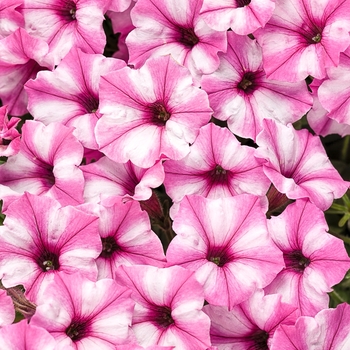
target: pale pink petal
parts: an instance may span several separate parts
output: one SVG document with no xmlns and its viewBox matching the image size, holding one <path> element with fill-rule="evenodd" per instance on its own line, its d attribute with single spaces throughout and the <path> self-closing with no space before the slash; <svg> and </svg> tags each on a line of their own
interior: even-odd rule
<svg viewBox="0 0 350 350">
<path fill-rule="evenodd" d="M 258 148 L 255 155 L 262 164 L 266 175 L 271 181 L 279 192 L 284 193 L 291 199 L 307 198 L 322 210 L 328 209 L 335 198 L 339 198 L 345 193 L 349 186 L 347 182 L 343 180 L 337 171 L 330 162 L 319 138 L 306 130 L 295 130 L 292 125 L 285 126 L 277 123 L 271 120 L 264 120 L 264 129 L 257 137 Z"/>
</svg>

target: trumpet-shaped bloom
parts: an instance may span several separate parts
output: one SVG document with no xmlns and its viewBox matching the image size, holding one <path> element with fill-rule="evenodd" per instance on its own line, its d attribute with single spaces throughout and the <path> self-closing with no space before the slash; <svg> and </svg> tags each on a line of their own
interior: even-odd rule
<svg viewBox="0 0 350 350">
<path fill-rule="evenodd" d="M 3 0 L 0 4 L 0 40 L 6 37 L 12 33 L 20 27 L 24 27 L 24 21 L 23 16 L 15 9 L 24 2 L 21 0 Z"/>
<path fill-rule="evenodd" d="M 265 173 L 279 192 L 284 193 L 289 199 L 309 198 L 311 202 L 324 211 L 329 208 L 335 198 L 339 198 L 345 193 L 349 186 L 348 182 L 344 181 L 330 162 L 319 138 L 306 130 L 295 130 L 292 125 L 285 126 L 270 120 L 264 120 L 264 130 L 258 135 L 257 140 L 259 147 L 256 151 L 255 156 L 261 161 Z"/>
<path fill-rule="evenodd" d="M 25 20 L 25 29 L 30 35 L 48 42 L 50 49 L 50 55 L 54 58 L 55 65 L 59 64 L 60 60 L 68 53 L 73 46 L 81 49 L 87 53 L 98 53 L 102 54 L 106 41 L 102 25 L 104 18 L 105 6 L 109 4 L 104 0 L 47 0 L 43 1 L 39 0 L 26 0 L 20 8 Z"/>
<path fill-rule="evenodd" d="M 52 123 L 46 127 L 41 122 L 30 121 L 26 121 L 22 128 L 22 132 L 21 147 L 19 153 L 9 158 L 6 163 L 0 165 L 0 193 L 6 207 L 14 199 L 26 191 L 38 195 L 44 194 L 56 199 L 63 205 L 76 205 L 83 203 L 83 196 L 84 178 L 82 172 L 78 168 L 83 156 L 83 147 L 72 134 L 74 128 L 69 128 L 59 123 Z"/>
<path fill-rule="evenodd" d="M 294 305 L 299 308 L 298 314 L 313 316 L 323 308 L 327 308 L 329 299 L 327 294 L 332 286 L 340 282 L 350 267 L 350 261 L 342 241 L 326 232 L 328 228 L 322 211 L 307 200 L 298 200 L 294 203 L 289 205 L 282 214 L 277 217 L 272 217 L 268 222 L 268 228 L 272 238 L 282 252 L 286 266 L 266 289 L 269 294 L 278 293 L 282 295 L 283 301 Z"/>
<path fill-rule="evenodd" d="M 216 30 L 221 31 L 229 29 L 229 28 L 236 33 L 242 35 L 246 35 L 251 33 L 259 28 L 264 26 L 271 16 L 275 7 L 275 0 L 238 0 L 232 1 L 220 0 L 214 1 L 208 0 L 204 0 L 200 13 L 202 17 L 210 27 Z"/>
<path fill-rule="evenodd" d="M 166 1 L 160 0 L 138 0 L 131 13 L 132 22 L 136 28 L 129 34 L 126 40 L 130 55 L 129 64 L 134 64 L 138 69 L 149 57 L 153 57 L 170 54 L 178 63 L 187 67 L 197 83 L 202 74 L 207 74 L 211 73 L 217 69 L 219 65 L 219 59 L 217 55 L 219 51 L 226 51 L 226 31 L 219 32 L 209 28 L 201 17 L 199 13 L 204 0 L 170 0 Z"/>
<path fill-rule="evenodd" d="M 114 161 L 121 163 L 125 163 L 129 160 L 137 166 L 147 168 L 152 166 L 163 157 L 178 160 L 185 157 L 190 152 L 189 143 L 193 143 L 199 132 L 199 128 L 209 122 L 212 113 L 206 93 L 193 85 L 191 76 L 188 70 L 177 63 L 169 56 L 150 59 L 138 70 L 134 70 L 127 67 L 119 70 L 118 74 L 110 73 L 105 76 L 101 77 L 100 92 L 100 111 L 103 115 L 98 121 L 95 129 L 96 139 L 101 151 Z"/>
<path fill-rule="evenodd" d="M 209 305 L 204 306 L 204 310 L 211 320 L 211 327 L 210 332 L 212 344 L 220 350 L 252 350 L 250 349 L 262 350 L 269 349 L 277 327 L 282 324 L 293 325 L 296 319 L 295 307 L 281 301 L 281 296 L 277 294 L 264 296 L 263 290 L 257 290 L 249 299 L 236 306 L 229 312 L 226 307 Z M 279 348 L 285 350 L 284 346 Z"/>
<path fill-rule="evenodd" d="M 8 111 L 10 115 L 16 116 L 20 116 L 27 113 L 27 95 L 24 89 L 24 85 L 30 78 L 35 78 L 37 73 L 41 70 L 54 69 L 53 61 L 47 56 L 49 48 L 46 42 L 37 38 L 31 37 L 24 29 L 20 28 L 10 35 L 0 41 L 0 73 L 1 77 L 0 84 L 0 97 L 3 103 L 8 106 Z"/>
<path fill-rule="evenodd" d="M 65 125 L 75 127 L 74 134 L 78 140 L 82 142 L 85 147 L 93 149 L 98 148 L 94 135 L 94 129 L 97 121 L 101 115 L 99 112 L 99 102 L 98 93 L 100 76 L 119 69 L 125 66 L 125 62 L 117 59 L 107 58 L 102 55 L 94 54 L 86 54 L 79 49 L 73 48 L 67 55 L 53 72 L 40 72 L 35 80 L 28 81 L 25 86 L 28 96 L 28 110 L 34 117 L 34 119 L 42 122 L 47 125 L 52 122 L 60 122 Z"/>
<path fill-rule="evenodd" d="M 12 117 L 9 121 L 9 118 L 7 112 L 8 109 L 7 106 L 2 106 L 0 109 L 0 156 L 4 156 L 8 157 L 18 153 L 20 148 L 20 134 L 16 128 L 21 118 Z"/>
<path fill-rule="evenodd" d="M 103 157 L 96 162 L 80 167 L 83 172 L 85 180 L 84 199 L 89 202 L 99 202 L 104 199 L 116 196 L 123 196 L 125 200 L 131 198 L 138 201 L 142 200 L 146 200 L 150 198 L 152 194 L 152 188 L 157 188 L 164 182 L 164 169 L 161 161 L 159 161 L 153 166 L 147 169 L 138 167 L 129 161 L 124 164 L 114 162 L 107 157 Z"/>
<path fill-rule="evenodd" d="M 264 118 L 275 120 L 283 124 L 292 123 L 301 118 L 312 106 L 312 97 L 308 91 L 305 82 L 293 83 L 281 82 L 267 79 L 263 67 L 261 48 L 255 40 L 251 40 L 248 36 L 240 36 L 232 32 L 228 32 L 228 48 L 226 54 L 220 53 L 220 65 L 218 70 L 209 75 L 203 76 L 201 86 L 208 94 L 210 104 L 214 111 L 214 115 L 217 119 L 226 120 L 231 131 L 239 136 L 256 140 L 256 136 L 262 129 L 262 123 Z"/>
<path fill-rule="evenodd" d="M 318 135 L 325 136 L 332 134 L 338 134 L 343 137 L 350 134 L 350 125 L 337 122 L 335 119 L 331 119 L 328 112 L 321 104 L 318 95 L 318 91 L 320 86 L 323 82 L 323 80 L 314 79 L 310 85 L 311 90 L 312 88 L 312 93 L 314 100 L 312 109 L 308 112 L 307 117 L 308 122 L 313 131 Z M 339 91 L 337 95 L 339 96 Z"/>
<path fill-rule="evenodd" d="M 129 332 L 134 304 L 130 296 L 131 292 L 128 288 L 118 285 L 113 279 L 103 279 L 96 282 L 91 281 L 78 274 L 69 275 L 62 273 L 58 273 L 44 283 L 38 298 L 36 312 L 31 320 L 31 324 L 45 328 L 56 340 L 60 347 L 71 346 L 76 350 L 96 349 L 105 350 L 115 350 L 117 344 L 126 344 L 130 336 Z"/>
<path fill-rule="evenodd" d="M 136 302 L 132 324 L 132 328 L 139 344 L 144 347 L 152 345 L 173 346 L 177 349 L 186 350 L 194 349 L 199 350 L 205 350 L 210 346 L 209 331 L 210 322 L 208 317 L 202 310 L 204 301 L 203 294 L 203 288 L 195 278 L 193 272 L 178 266 L 160 269 L 152 266 L 121 266 L 117 271 L 115 277 L 116 281 L 132 290 L 132 299 Z"/>
<path fill-rule="evenodd" d="M 62 348 L 58 346 L 54 338 L 48 331 L 41 327 L 35 326 L 31 324 L 28 324 L 27 320 L 23 320 L 19 322 L 5 327 L 0 329 L 0 338 L 1 346 L 2 350 L 18 350 L 22 349 L 31 350 L 73 350 L 73 348 L 69 347 Z"/>
<path fill-rule="evenodd" d="M 306 316 L 302 316 L 296 321 L 295 325 L 282 325 L 277 329 L 271 346 L 271 350 L 308 350 L 312 349 L 323 350 L 327 350 L 331 349 L 338 350 L 346 350 L 350 348 L 350 335 L 348 327 L 350 322 L 350 306 L 345 303 L 338 305 L 336 309 L 325 309 L 320 311 L 314 318 Z"/>
<path fill-rule="evenodd" d="M 320 104 L 328 111 L 327 117 L 341 124 L 350 125 L 350 119 L 349 115 L 350 109 L 350 86 L 349 82 L 350 74 L 350 49 L 348 48 L 345 52 L 341 54 L 340 64 L 338 67 L 334 67 L 327 69 L 328 78 L 323 81 L 318 90 L 318 96 Z"/>
<path fill-rule="evenodd" d="M 282 254 L 272 241 L 267 230 L 265 213 L 267 203 L 261 204 L 262 199 L 256 196 L 244 194 L 233 197 L 213 200 L 194 195 L 185 197 L 181 202 L 179 211 L 174 219 L 173 228 L 177 235 L 170 243 L 166 254 L 168 265 L 179 265 L 196 272 L 196 277 L 204 286 L 205 299 L 211 304 L 216 305 L 226 306 L 230 309 L 250 297 L 257 288 L 262 288 L 271 283 L 283 266 Z"/>
<path fill-rule="evenodd" d="M 165 266 L 165 258 L 161 242 L 155 233 L 151 229 L 149 217 L 146 212 L 141 210 L 139 202 L 134 201 L 130 201 L 123 204 L 121 200 L 117 201 L 111 206 L 103 205 L 94 205 L 92 208 L 92 213 L 99 217 L 99 232 L 102 244 L 102 250 L 96 261 L 98 270 L 98 279 L 107 278 L 113 278 L 118 266 L 123 265 L 150 265 L 160 267 Z"/>
<path fill-rule="evenodd" d="M 174 202 L 178 203 L 186 195 L 197 194 L 209 198 L 215 198 L 230 197 L 238 194 L 249 193 L 262 196 L 266 193 L 270 185 L 270 182 L 263 172 L 262 168 L 256 160 L 254 156 L 254 149 L 250 147 L 241 146 L 235 137 L 228 129 L 219 127 L 211 123 L 200 129 L 200 133 L 196 140 L 191 147 L 191 152 L 183 159 L 179 161 L 173 161 L 169 160 L 164 163 L 164 167 L 166 176 L 164 183 L 167 193 L 171 197 Z"/>
<path fill-rule="evenodd" d="M 284 1 L 276 1 L 276 7 L 270 20 L 263 29 L 259 29 L 253 34 L 263 49 L 264 67 L 268 78 L 286 81 L 301 81 L 309 75 L 322 80 L 326 75 L 326 68 L 338 66 L 340 52 L 344 52 L 350 44 L 350 3 L 346 0 L 326 0 L 322 1 L 296 0 L 286 0 Z"/>
<path fill-rule="evenodd" d="M 22 284 L 25 288 L 27 297 L 34 302 L 41 287 L 45 280 L 58 271 L 64 271 L 68 273 L 79 272 L 91 279 L 97 279 L 97 269 L 95 261 L 102 249 L 101 240 L 98 234 L 98 226 L 97 217 L 85 213 L 71 206 L 61 207 L 58 202 L 45 196 L 39 197 L 27 193 L 11 204 L 7 210 L 4 225 L 0 227 L 0 273 L 3 285 L 7 288 Z"/>
</svg>

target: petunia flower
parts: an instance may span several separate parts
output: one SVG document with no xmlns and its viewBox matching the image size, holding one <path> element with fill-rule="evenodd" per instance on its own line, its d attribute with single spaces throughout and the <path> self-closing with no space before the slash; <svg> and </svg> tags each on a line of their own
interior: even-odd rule
<svg viewBox="0 0 350 350">
<path fill-rule="evenodd" d="M 118 50 L 113 54 L 114 59 L 115 58 L 121 59 L 128 63 L 129 58 L 129 52 L 128 48 L 126 44 L 126 38 L 128 35 L 135 27 L 132 22 L 131 17 L 131 11 L 137 2 L 131 1 L 130 5 L 125 11 L 121 12 L 108 11 L 106 15 L 110 18 L 112 25 L 113 33 L 119 33 L 117 46 Z M 118 2 L 121 4 L 123 2 Z"/>
<path fill-rule="evenodd" d="M 187 350 L 194 349 L 205 350 L 210 346 L 209 333 L 209 318 L 202 310 L 204 301 L 202 285 L 195 278 L 193 272 L 178 266 L 162 269 L 151 266 L 142 266 L 120 266 L 115 275 L 116 281 L 132 290 L 131 298 L 136 302 L 132 324 L 132 328 L 139 344 L 145 347 L 153 345 L 172 346 L 176 349 Z"/>
<path fill-rule="evenodd" d="M 85 147 L 92 149 L 98 148 L 94 135 L 94 129 L 97 121 L 101 115 L 99 112 L 99 100 L 98 95 L 100 76 L 119 69 L 126 66 L 124 61 L 105 57 L 97 54 L 87 54 L 74 47 L 65 57 L 53 72 L 40 72 L 35 80 L 29 80 L 24 87 L 28 95 L 28 110 L 33 115 L 34 119 L 42 122 L 46 125 L 52 122 L 60 122 L 64 125 L 75 127 L 74 134 Z"/>
<path fill-rule="evenodd" d="M 271 17 L 275 7 L 275 0 L 238 0 L 232 1 L 220 0 L 214 1 L 208 0 L 204 0 L 203 5 L 200 11 L 201 16 L 210 27 L 216 30 L 221 31 L 230 29 L 234 32 L 241 35 L 247 35 L 264 26 Z"/>
<path fill-rule="evenodd" d="M 265 175 L 269 178 L 277 190 L 291 199 L 307 198 L 318 207 L 322 210 L 328 209 L 335 198 L 340 198 L 346 191 L 349 187 L 349 183 L 343 180 L 328 158 L 319 137 L 312 135 L 308 130 L 295 130 L 291 124 L 287 126 L 277 123 L 271 120 L 264 120 L 264 129 L 257 137 L 257 143 L 259 147 L 256 151 L 255 155 L 260 161 L 263 166 Z"/>
<path fill-rule="evenodd" d="M 174 219 L 173 228 L 177 235 L 170 243 L 166 253 L 168 266 L 179 265 L 195 272 L 197 280 L 204 285 L 204 292 L 206 301 L 211 304 L 225 306 L 231 310 L 234 306 L 249 298 L 257 288 L 262 288 L 271 283 L 283 266 L 282 255 L 269 236 L 266 225 L 266 218 L 264 214 L 267 205 L 263 200 L 256 196 L 248 194 L 242 194 L 234 197 L 215 199 L 209 199 L 194 195 L 185 197 L 181 202 L 179 211 Z"/>
<path fill-rule="evenodd" d="M 253 33 L 263 50 L 264 68 L 268 78 L 278 80 L 294 82 L 303 80 L 309 75 L 319 79 L 326 77 L 326 68 L 338 66 L 340 52 L 344 52 L 350 44 L 350 3 L 346 0 L 326 0 L 322 1 L 296 0 L 287 0 L 283 1 L 276 1 L 276 7 L 271 18 L 264 28 L 258 30 Z"/>
<path fill-rule="evenodd" d="M 59 123 L 52 123 L 46 127 L 41 122 L 31 121 L 26 121 L 22 128 L 22 132 L 21 147 L 19 153 L 9 158 L 6 163 L 0 165 L 0 192 L 1 196 L 4 201 L 4 209 L 11 202 L 26 191 L 38 195 L 44 194 L 56 199 L 63 205 L 75 205 L 83 203 L 83 196 L 84 178 L 82 172 L 78 168 L 83 156 L 83 147 L 72 134 L 74 128 L 69 128 Z"/>
<path fill-rule="evenodd" d="M 18 10 L 24 15 L 26 31 L 31 35 L 47 42 L 50 48 L 50 55 L 54 60 L 56 66 L 61 60 L 70 50 L 73 46 L 81 49 L 86 53 L 98 53 L 102 55 L 106 40 L 102 25 L 104 18 L 105 6 L 109 4 L 104 0 L 48 0 L 44 1 L 38 0 L 26 0 Z"/>
<path fill-rule="evenodd" d="M 24 89 L 24 85 L 30 78 L 35 78 L 37 73 L 42 70 L 52 70 L 54 66 L 52 59 L 47 56 L 49 49 L 47 43 L 40 39 L 31 37 L 24 29 L 20 28 L 0 41 L 0 73 L 1 77 L 0 84 L 0 97 L 4 105 L 8 105 L 8 113 L 13 116 L 21 116 L 27 113 L 27 95 Z"/>
<path fill-rule="evenodd" d="M 12 33 L 20 27 L 24 27 L 24 21 L 23 16 L 15 9 L 23 3 L 23 0 L 3 0 L 0 4 L 0 40 L 6 37 Z"/>
<path fill-rule="evenodd" d="M 252 350 L 264 350 L 270 349 L 270 345 L 274 338 L 275 331 L 279 325 L 293 325 L 296 320 L 295 307 L 281 301 L 281 295 L 277 294 L 269 295 L 264 295 L 263 290 L 257 290 L 249 299 L 236 306 L 230 312 L 223 306 L 206 305 L 202 310 L 211 318 L 211 327 L 210 332 L 212 344 L 216 346 L 220 350 Z M 281 347 L 279 348 L 285 350 L 285 348 Z"/>
<path fill-rule="evenodd" d="M 335 309 L 330 309 L 326 308 L 320 311 L 314 318 L 307 316 L 303 316 L 299 318 L 294 325 L 282 325 L 277 329 L 271 346 L 271 350 L 308 350 L 312 349 L 323 350 L 345 350 L 350 348 L 350 334 L 348 328 L 350 321 L 350 304 L 342 303 Z"/>
<path fill-rule="evenodd" d="M 104 199 L 117 196 L 123 196 L 124 200 L 133 199 L 138 201 L 142 200 L 146 200 L 150 198 L 152 194 L 152 188 L 157 188 L 164 182 L 164 171 L 162 161 L 158 161 L 151 167 L 147 169 L 138 167 L 129 161 L 126 163 L 117 163 L 111 160 L 107 157 L 102 157 L 97 161 L 84 166 L 80 166 L 84 176 L 85 182 L 84 195 L 85 201 L 97 203 Z"/>
<path fill-rule="evenodd" d="M 327 78 L 320 85 L 317 92 L 318 99 L 323 108 L 328 112 L 327 117 L 330 118 L 343 126 L 343 129 L 348 129 L 347 126 L 350 126 L 350 120 L 349 116 L 350 106 L 350 86 L 349 82 L 350 74 L 350 48 L 340 55 L 340 63 L 338 67 L 332 67 L 327 69 Z"/>
<path fill-rule="evenodd" d="M 160 267 L 165 266 L 165 258 L 161 241 L 151 229 L 149 218 L 146 212 L 142 211 L 138 202 L 132 200 L 123 204 L 120 197 L 119 200 L 115 200 L 113 205 L 103 203 L 100 205 L 86 206 L 86 210 L 99 217 L 99 226 L 98 231 L 102 244 L 102 250 L 96 261 L 98 272 L 98 279 L 107 278 L 113 278 L 118 266 L 123 265 L 150 265 Z"/>
<path fill-rule="evenodd" d="M 193 143 L 199 132 L 199 128 L 209 122 L 212 113 L 206 93 L 193 85 L 191 76 L 188 70 L 177 63 L 169 56 L 149 59 L 138 71 L 127 67 L 118 70 L 117 74 L 113 72 L 101 77 L 100 90 L 100 111 L 103 115 L 97 122 L 95 131 L 96 139 L 101 151 L 108 157 L 118 163 L 125 163 L 129 160 L 139 167 L 148 168 L 154 165 L 159 159 L 168 158 L 178 160 L 186 156 L 190 152 L 189 143 Z"/>
<path fill-rule="evenodd" d="M 96 349 L 105 350 L 115 350 L 116 345 L 128 343 L 131 337 L 129 329 L 135 302 L 130 298 L 131 291 L 127 288 L 117 284 L 113 279 L 103 279 L 93 283 L 78 273 L 71 275 L 59 272 L 46 281 L 42 286 L 38 299 L 36 312 L 31 320 L 31 324 L 45 328 L 55 339 L 60 346 L 71 346 L 76 350 Z"/>
<path fill-rule="evenodd" d="M 26 291 L 26 297 L 35 303 L 38 292 L 45 280 L 58 271 L 63 271 L 69 273 L 78 272 L 91 279 L 97 279 L 97 269 L 95 261 L 102 249 L 101 239 L 98 234 L 98 226 L 97 217 L 83 212 L 73 207 L 69 206 L 62 208 L 58 202 L 45 196 L 39 197 L 26 193 L 7 208 L 4 224 L 0 229 L 0 273 L 3 285 L 7 288 L 22 284 Z"/>
<path fill-rule="evenodd" d="M 168 160 L 164 163 L 165 175 L 164 183 L 167 193 L 175 203 L 172 208 L 172 215 L 175 214 L 174 209 L 185 195 L 197 194 L 209 198 L 218 198 L 229 197 L 244 193 L 248 193 L 260 196 L 264 195 L 270 186 L 270 182 L 263 172 L 262 168 L 256 160 L 254 156 L 254 149 L 240 144 L 235 137 L 228 129 L 219 127 L 211 123 L 200 129 L 199 135 L 195 141 L 191 146 L 191 151 L 184 159 L 177 161 Z"/>
<path fill-rule="evenodd" d="M 29 350 L 74 350 L 71 346 L 59 347 L 54 338 L 48 331 L 41 327 L 36 326 L 28 323 L 25 319 L 21 321 L 4 327 L 0 329 L 0 338 L 1 346 L 2 350 L 20 350 L 24 349 Z"/>
<path fill-rule="evenodd" d="M 276 217 L 272 217 L 268 222 L 268 228 L 274 242 L 282 252 L 286 267 L 277 276 L 274 280 L 265 290 L 269 294 L 280 293 L 283 301 L 298 307 L 298 315 L 306 315 L 313 316 L 323 308 L 327 308 L 329 300 L 327 293 L 331 291 L 331 287 L 340 282 L 350 267 L 350 259 L 341 240 L 327 233 L 328 227 L 322 211 L 305 199 L 300 199 L 287 207 L 283 213 Z"/>
<path fill-rule="evenodd" d="M 217 55 L 219 51 L 225 52 L 227 44 L 225 31 L 216 31 L 208 27 L 201 17 L 199 13 L 204 0 L 170 0 L 166 1 L 160 0 L 138 0 L 131 12 L 131 16 L 133 24 L 136 28 L 126 37 L 126 42 L 130 56 L 129 63 L 139 68 L 145 63 L 148 58 L 171 54 L 174 59 L 180 64 L 188 68 L 192 75 L 197 85 L 202 74 L 207 74 L 211 73 L 217 69 L 219 65 L 219 59 Z"/>
<path fill-rule="evenodd" d="M 312 89 L 312 93 L 314 100 L 312 109 L 307 113 L 307 120 L 309 124 L 312 129 L 316 134 L 324 137 L 331 134 L 338 134 L 343 137 L 350 134 L 350 125 L 348 124 L 340 123 L 334 119 L 331 119 L 329 113 L 321 104 L 318 95 L 319 88 L 321 84 L 323 84 L 324 79 L 322 80 L 317 79 L 313 79 L 312 83 L 308 86 Z M 339 96 L 339 93 L 334 95 Z M 334 112 L 332 116 L 335 116 Z"/>
<path fill-rule="evenodd" d="M 0 156 L 2 157 L 4 156 L 8 157 L 18 153 L 20 149 L 20 134 L 16 128 L 21 119 L 19 118 L 13 117 L 10 119 L 8 115 L 8 109 L 7 105 L 0 107 Z"/>
<path fill-rule="evenodd" d="M 307 89 L 305 82 L 291 83 L 267 79 L 263 68 L 262 51 L 258 43 L 247 36 L 240 36 L 232 32 L 228 32 L 228 48 L 226 53 L 219 53 L 220 61 L 220 67 L 213 73 L 202 77 L 201 86 L 208 94 L 210 105 L 213 109 L 216 118 L 227 122 L 230 130 L 237 135 L 255 140 L 257 135 L 262 129 L 263 118 L 275 120 L 283 124 L 292 123 L 301 118 L 311 108 L 313 99 Z"/>
</svg>

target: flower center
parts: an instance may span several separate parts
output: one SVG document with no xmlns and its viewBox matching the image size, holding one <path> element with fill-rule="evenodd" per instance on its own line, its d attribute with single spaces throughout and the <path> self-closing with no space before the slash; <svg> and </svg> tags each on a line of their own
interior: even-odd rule
<svg viewBox="0 0 350 350">
<path fill-rule="evenodd" d="M 228 172 L 219 165 L 215 165 L 217 166 L 211 171 L 210 172 L 210 176 L 212 180 L 216 183 L 224 183 L 228 180 L 227 179 Z"/>
<path fill-rule="evenodd" d="M 248 6 L 251 2 L 251 0 L 236 0 L 236 6 L 239 7 L 243 7 Z"/>
<path fill-rule="evenodd" d="M 181 35 L 179 41 L 187 47 L 192 48 L 199 42 L 199 38 L 196 35 L 193 28 L 179 28 L 180 34 Z"/>
<path fill-rule="evenodd" d="M 114 237 L 110 236 L 108 237 L 101 238 L 102 244 L 102 251 L 100 255 L 100 257 L 105 258 L 110 258 L 116 251 L 120 250 L 120 248 L 117 244 Z"/>
<path fill-rule="evenodd" d="M 321 37 L 322 38 L 320 33 L 317 33 L 313 38 L 312 36 L 312 41 L 315 43 L 319 43 L 321 41 Z"/>
<path fill-rule="evenodd" d="M 47 180 L 49 185 L 52 186 L 55 184 L 55 177 L 53 173 L 53 166 L 49 165 L 50 164 L 47 164 L 43 165 L 43 169 L 44 167 L 46 171 L 43 173 L 42 177 Z"/>
<path fill-rule="evenodd" d="M 54 270 L 58 270 L 60 266 L 59 262 L 59 258 L 57 254 L 48 251 L 44 251 L 38 260 L 37 262 L 41 269 L 45 272 Z"/>
<path fill-rule="evenodd" d="M 174 324 L 174 321 L 171 315 L 171 310 L 169 307 L 163 306 L 165 307 L 158 307 L 156 311 L 155 322 L 156 320 L 157 325 L 162 327 L 166 328 L 172 324 Z"/>
<path fill-rule="evenodd" d="M 82 321 L 75 321 L 73 320 L 71 324 L 67 328 L 65 332 L 67 335 L 67 336 L 71 338 L 73 342 L 75 342 L 85 337 L 86 335 L 86 330 L 87 326 L 86 322 Z"/>
<path fill-rule="evenodd" d="M 246 72 L 248 73 L 245 73 L 241 81 L 238 85 L 238 89 L 242 90 L 246 93 L 249 93 L 255 90 L 255 77 L 254 73 L 250 72 Z"/>
<path fill-rule="evenodd" d="M 57 11 L 66 19 L 66 20 L 70 22 L 74 20 L 76 20 L 76 10 L 77 12 L 76 4 L 74 1 L 70 0 L 66 0 L 65 3 L 65 5 L 63 9 Z"/>
<path fill-rule="evenodd" d="M 150 106 L 152 115 L 153 122 L 156 124 L 165 125 L 168 120 L 170 119 L 171 115 L 167 110 L 165 106 L 160 102 L 155 102 Z"/>
<path fill-rule="evenodd" d="M 297 272 L 302 273 L 305 269 L 305 268 L 309 266 L 310 262 L 311 262 L 310 259 L 304 256 L 301 251 L 292 251 L 294 252 L 284 253 L 283 255 L 286 266 L 286 268 L 289 268 L 294 270 Z"/>
<path fill-rule="evenodd" d="M 99 100 L 97 96 L 96 97 L 91 95 L 90 93 L 86 91 L 86 92 L 75 96 L 79 100 L 79 102 L 85 109 L 87 113 L 94 113 L 98 110 L 99 104 Z"/>
<path fill-rule="evenodd" d="M 269 335 L 266 331 L 262 330 L 259 329 L 258 331 L 253 334 L 250 338 L 255 342 L 255 350 L 268 350 L 269 348 L 267 343 L 269 336 Z"/>
<path fill-rule="evenodd" d="M 231 260 L 227 253 L 222 249 L 224 248 L 212 247 L 214 248 L 210 248 L 207 255 L 207 260 L 214 263 L 215 264 L 219 267 L 222 267 Z"/>
</svg>

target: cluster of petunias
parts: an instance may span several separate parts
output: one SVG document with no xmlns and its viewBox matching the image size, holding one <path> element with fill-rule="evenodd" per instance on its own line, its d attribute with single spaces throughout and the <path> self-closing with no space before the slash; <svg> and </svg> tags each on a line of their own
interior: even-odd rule
<svg viewBox="0 0 350 350">
<path fill-rule="evenodd" d="M 265 349 L 347 349 L 350 345 L 350 305 L 344 304 L 330 310 L 328 294 L 350 268 L 350 261 L 342 241 L 329 234 L 324 214 L 336 198 L 342 197 L 349 187 L 329 161 L 318 135 L 350 134 L 350 0 L 231 0 L 3 0 L 0 5 L 0 158 L 0 196 L 6 217 L 0 229 L 0 349 L 88 350 L 131 349 L 166 350 Z M 102 23 L 108 18 L 115 32 L 120 34 L 113 57 L 103 56 L 107 38 Z M 306 114 L 313 131 L 295 129 L 292 125 Z M 14 323 L 15 309 L 24 319 Z M 22 118 L 27 112 L 34 118 Z"/>
</svg>

